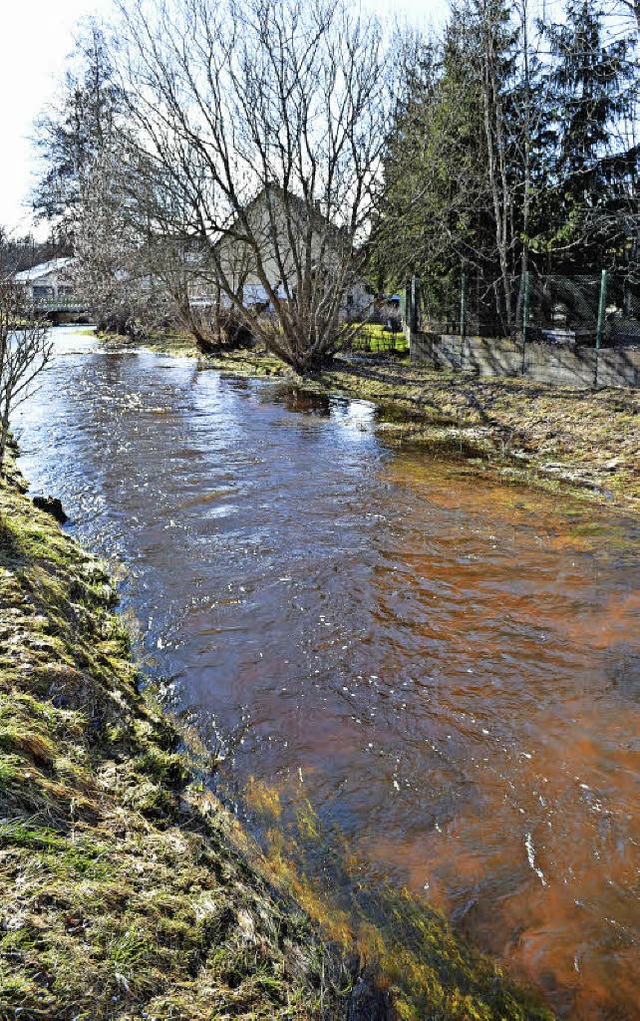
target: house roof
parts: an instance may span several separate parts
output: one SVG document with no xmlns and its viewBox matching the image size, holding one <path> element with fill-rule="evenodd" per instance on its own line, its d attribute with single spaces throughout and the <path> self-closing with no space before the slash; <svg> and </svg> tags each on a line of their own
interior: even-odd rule
<svg viewBox="0 0 640 1021">
<path fill-rule="evenodd" d="M 15 282 L 24 284 L 31 283 L 54 272 L 58 272 L 69 267 L 77 261 L 71 257 L 59 257 L 33 267 L 15 274 L 14 277 Z"/>
<path fill-rule="evenodd" d="M 263 185 L 253 199 L 247 202 L 243 210 L 245 214 L 265 203 L 269 203 L 275 200 L 283 204 L 287 203 L 291 215 L 299 218 L 301 224 L 311 217 L 319 230 L 329 230 L 337 239 L 342 233 L 341 228 L 337 226 L 321 212 L 319 201 L 310 202 L 291 191 L 285 192 L 281 185 L 274 183 Z M 214 241 L 214 247 L 221 244 L 233 233 L 233 229 L 240 219 L 240 212 L 231 216 L 225 229 L 220 230 L 218 238 Z"/>
</svg>

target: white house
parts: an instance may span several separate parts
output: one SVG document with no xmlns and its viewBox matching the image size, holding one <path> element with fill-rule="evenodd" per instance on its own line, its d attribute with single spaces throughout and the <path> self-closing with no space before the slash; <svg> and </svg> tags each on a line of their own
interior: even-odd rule
<svg viewBox="0 0 640 1021">
<path fill-rule="evenodd" d="M 342 271 L 340 264 L 351 256 L 351 246 L 339 228 L 335 227 L 316 207 L 311 209 L 302 200 L 290 195 L 284 200 L 281 189 L 274 185 L 264 188 L 245 209 L 246 225 L 237 218 L 214 248 L 222 271 L 234 291 L 241 294 L 245 305 L 268 303 L 268 296 L 257 269 L 254 246 L 259 247 L 261 267 L 275 294 L 282 300 L 296 291 L 297 266 L 304 265 L 306 254 L 305 247 L 310 235 L 313 258 L 310 273 Z M 345 295 L 343 313 L 349 317 L 364 317 L 371 313 L 373 303 L 371 291 L 364 279 L 356 277 Z M 196 301 L 207 301 L 199 296 Z"/>
<path fill-rule="evenodd" d="M 41 264 L 15 274 L 13 278 L 15 282 L 23 286 L 30 300 L 36 302 L 72 302 L 74 297 L 73 268 L 77 260 L 70 257 L 60 257 Z"/>
</svg>

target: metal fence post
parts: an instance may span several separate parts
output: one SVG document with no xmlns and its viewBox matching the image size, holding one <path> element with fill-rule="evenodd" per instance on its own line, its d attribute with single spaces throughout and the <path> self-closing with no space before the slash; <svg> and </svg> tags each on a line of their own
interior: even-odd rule
<svg viewBox="0 0 640 1021">
<path fill-rule="evenodd" d="M 462 369 L 464 361 L 465 342 L 466 338 L 467 328 L 467 275 L 463 272 L 461 276 L 460 309 L 460 333 L 461 339 L 460 362 L 460 368 Z"/>
<path fill-rule="evenodd" d="M 404 333 L 405 337 L 408 341 L 409 345 L 410 358 L 413 359 L 413 347 L 410 329 L 407 339 L 407 329 L 409 325 L 409 303 L 410 297 L 408 285 L 405 285 L 400 291 L 400 296 L 399 309 Z"/>
<path fill-rule="evenodd" d="M 604 269 L 602 270 L 597 328 L 594 373 L 594 386 L 598 386 L 599 355 L 604 333 L 608 280 L 608 271 Z"/>
<path fill-rule="evenodd" d="M 525 272 L 524 291 L 523 316 L 522 333 L 522 375 L 526 374 L 526 348 L 528 337 L 528 332 L 530 317 L 531 293 L 531 277 L 529 271 Z"/>
<path fill-rule="evenodd" d="M 418 326 L 418 317 L 419 281 L 416 276 L 412 276 L 411 281 L 410 327 L 412 332 L 417 332 Z"/>
</svg>

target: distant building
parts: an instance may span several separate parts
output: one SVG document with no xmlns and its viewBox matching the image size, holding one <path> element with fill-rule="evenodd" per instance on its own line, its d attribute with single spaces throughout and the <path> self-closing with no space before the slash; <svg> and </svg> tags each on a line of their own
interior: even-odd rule
<svg viewBox="0 0 640 1021">
<path fill-rule="evenodd" d="M 20 272 L 14 275 L 14 281 L 24 287 L 28 298 L 35 303 L 73 302 L 75 293 L 73 270 L 76 260 L 70 257 L 60 257 L 41 264 Z"/>
<path fill-rule="evenodd" d="M 259 245 L 261 267 L 278 299 L 285 300 L 287 294 L 295 294 L 298 264 L 307 258 L 304 246 L 308 233 L 310 216 L 313 222 L 311 272 L 312 277 L 330 272 L 345 256 L 345 244 L 351 252 L 351 244 L 347 237 L 320 212 L 319 206 L 311 210 L 304 201 L 290 194 L 285 199 L 279 187 L 272 185 L 263 188 L 245 210 L 251 237 L 251 243 L 241 240 L 246 233 L 244 225 L 237 220 L 229 227 L 227 235 L 216 243 L 216 253 L 226 277 L 234 291 L 241 295 L 245 306 L 269 304 L 269 297 L 258 272 L 253 244 Z M 364 279 L 357 278 L 345 295 L 342 313 L 348 318 L 360 319 L 371 314 L 373 306 L 372 291 Z M 194 303 L 205 304 L 208 299 L 198 294 Z"/>
</svg>

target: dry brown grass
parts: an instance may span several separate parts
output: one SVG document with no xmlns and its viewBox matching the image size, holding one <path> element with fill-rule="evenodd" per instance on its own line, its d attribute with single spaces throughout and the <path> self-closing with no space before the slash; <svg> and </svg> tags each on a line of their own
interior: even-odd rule
<svg viewBox="0 0 640 1021">
<path fill-rule="evenodd" d="M 178 746 L 178 734 L 140 695 L 137 673 L 129 660 L 129 639 L 110 609 L 115 595 L 101 566 L 77 547 L 10 483 L 0 487 L 0 636 L 0 1019 L 12 1019 L 109 1019 L 158 1018 L 208 1019 L 215 1017 L 310 1019 L 340 1017 L 346 1012 L 357 963 L 330 949 L 300 910 L 245 863 L 234 847 L 227 815 L 216 802 L 201 797 Z"/>
<path fill-rule="evenodd" d="M 607 387 L 595 391 L 535 383 L 519 379 L 482 379 L 466 374 L 454 374 L 413 367 L 404 362 L 364 362 L 343 365 L 323 377 L 324 385 L 375 402 L 380 406 L 381 427 L 391 442 L 423 444 L 449 458 L 459 456 L 484 460 L 484 469 L 540 485 L 563 485 L 634 510 L 640 509 L 640 390 Z"/>
</svg>

